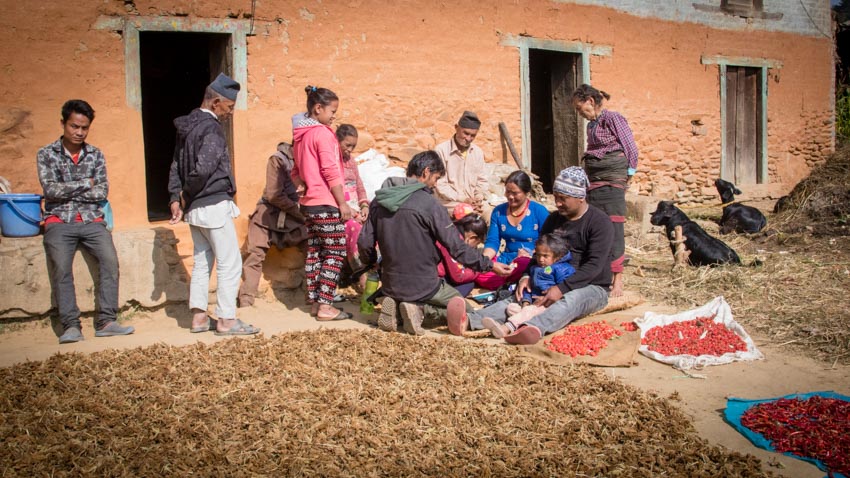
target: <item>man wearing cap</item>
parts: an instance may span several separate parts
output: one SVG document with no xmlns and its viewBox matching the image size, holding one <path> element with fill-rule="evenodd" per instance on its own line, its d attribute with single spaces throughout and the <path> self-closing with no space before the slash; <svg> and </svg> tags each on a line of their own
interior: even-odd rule
<svg viewBox="0 0 850 478">
<path fill-rule="evenodd" d="M 612 281 L 611 263 L 614 232 L 610 219 L 606 213 L 586 202 L 587 176 L 580 167 L 573 166 L 561 171 L 554 183 L 553 189 L 557 210 L 550 215 L 541 228 L 540 235 L 555 233 L 566 238 L 573 256 L 570 263 L 576 270 L 575 274 L 549 289 L 534 303 L 548 308 L 524 324 L 515 332 L 504 337 L 505 341 L 512 344 L 535 344 L 545 335 L 561 329 L 574 320 L 600 310 L 607 305 L 609 289 Z M 453 299 L 448 305 L 448 328 L 453 334 L 460 335 L 468 328 L 475 330 L 483 329 L 482 318 L 489 317 L 501 324 L 507 321 L 506 309 L 512 300 L 507 299 L 475 312 L 467 313 L 461 303 Z M 523 292 L 528 289 L 528 276 L 521 278 L 516 291 L 518 301 Z"/>
<path fill-rule="evenodd" d="M 168 187 L 170 194 L 171 224 L 176 224 L 182 219 L 189 223 L 193 242 L 193 269 L 191 277 L 189 305 L 193 313 L 191 333 L 215 330 L 216 335 L 246 335 L 259 333 L 259 329 L 236 319 L 236 301 L 242 266 L 242 261 L 233 221 L 240 213 L 233 200 L 236 190 L 227 142 L 220 122 L 229 118 L 233 111 L 240 84 L 222 73 L 206 88 L 201 106 L 187 115 L 174 120 L 177 136 Z M 217 321 L 212 321 L 207 314 L 210 275 L 214 259 L 217 271 Z"/>
<path fill-rule="evenodd" d="M 485 163 L 483 151 L 472 143 L 477 135 L 480 127 L 481 122 L 475 113 L 465 110 L 455 126 L 455 133 L 452 138 L 438 145 L 434 149 L 446 165 L 446 174 L 436 185 L 437 196 L 450 213 L 458 203 L 466 203 L 470 204 L 487 219 L 492 208 L 487 206 L 486 199 L 488 188 L 488 183 L 485 173 Z"/>
</svg>

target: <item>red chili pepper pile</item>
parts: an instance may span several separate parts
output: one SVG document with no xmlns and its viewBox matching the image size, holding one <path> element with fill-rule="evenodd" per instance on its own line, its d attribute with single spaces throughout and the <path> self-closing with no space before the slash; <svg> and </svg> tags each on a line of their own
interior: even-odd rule
<svg viewBox="0 0 850 478">
<path fill-rule="evenodd" d="M 699 317 L 692 320 L 672 323 L 665 326 L 654 327 L 645 334 L 642 340 L 642 344 L 647 345 L 650 350 L 669 356 L 674 355 L 708 355 L 721 356 L 726 353 L 732 353 L 746 350 L 746 344 L 738 335 L 726 328 L 724 324 L 714 322 L 711 317 Z"/>
<path fill-rule="evenodd" d="M 584 355 L 597 356 L 599 351 L 607 346 L 607 341 L 622 334 L 623 333 L 604 322 L 596 322 L 588 324 L 567 327 L 563 333 L 554 337 L 545 343 L 546 347 L 550 350 L 569 355 L 573 357 Z"/>
<path fill-rule="evenodd" d="M 777 451 L 784 453 L 789 452 L 802 457 L 813 458 L 822 461 L 829 471 L 848 475 L 850 471 L 850 435 L 847 431 L 850 427 L 850 402 L 833 398 L 813 396 L 807 399 L 779 399 L 775 401 L 762 403 L 750 408 L 742 415 L 741 422 L 744 426 L 768 439 Z"/>
<path fill-rule="evenodd" d="M 620 323 L 620 326 L 625 330 L 629 332 L 630 332 L 638 330 L 638 328 L 636 324 L 632 321 L 627 321 L 629 322 L 624 322 Z"/>
</svg>

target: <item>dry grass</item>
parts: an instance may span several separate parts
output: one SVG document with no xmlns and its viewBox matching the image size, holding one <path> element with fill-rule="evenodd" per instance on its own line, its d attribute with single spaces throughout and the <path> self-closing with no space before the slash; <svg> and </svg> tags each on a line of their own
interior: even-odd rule
<svg viewBox="0 0 850 478">
<path fill-rule="evenodd" d="M 697 436 L 685 415 L 667 401 L 626 386 L 586 366 L 554 366 L 519 354 L 517 350 L 462 341 L 366 331 L 325 330 L 177 348 L 161 345 L 126 351 L 107 351 L 89 355 L 65 354 L 0 370 L 0 468 L 5 476 L 305 476 L 670 476 L 693 477 L 764 476 L 757 459 L 713 447 Z"/>
</svg>

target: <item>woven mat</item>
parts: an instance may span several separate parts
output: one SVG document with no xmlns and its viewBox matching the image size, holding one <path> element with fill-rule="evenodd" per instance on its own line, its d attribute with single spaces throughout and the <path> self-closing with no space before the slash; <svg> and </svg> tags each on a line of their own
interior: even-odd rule
<svg viewBox="0 0 850 478">
<path fill-rule="evenodd" d="M 529 355 L 554 363 L 563 364 L 584 363 L 596 366 L 615 367 L 629 367 L 637 363 L 635 359 L 640 343 L 640 329 L 631 332 L 625 331 L 620 324 L 636 318 L 626 313 L 612 314 L 610 313 L 627 310 L 644 302 L 643 297 L 636 292 L 628 291 L 621 297 L 610 299 L 608 305 L 601 310 L 587 317 L 574 321 L 570 325 L 580 325 L 598 322 L 605 322 L 624 334 L 608 341 L 608 345 L 599 351 L 597 356 L 583 356 L 573 357 L 547 349 L 545 344 L 554 337 L 563 333 L 563 330 L 546 336 L 537 344 L 528 346 L 522 346 L 523 351 Z"/>
</svg>

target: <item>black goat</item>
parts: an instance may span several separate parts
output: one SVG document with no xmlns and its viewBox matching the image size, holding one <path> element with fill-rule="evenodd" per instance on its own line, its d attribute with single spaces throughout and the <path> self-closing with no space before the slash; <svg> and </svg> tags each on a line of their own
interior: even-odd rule
<svg viewBox="0 0 850 478">
<path fill-rule="evenodd" d="M 740 233 L 756 233 L 763 229 L 767 224 L 767 220 L 763 213 L 756 208 L 751 206 L 747 206 L 740 203 L 733 203 L 735 194 L 743 194 L 733 183 L 718 178 L 715 181 L 715 186 L 723 204 L 724 204 L 722 217 L 719 222 L 721 234 L 726 234 L 733 231 Z"/>
<path fill-rule="evenodd" d="M 660 201 L 656 210 L 651 216 L 650 220 L 651 224 L 665 227 L 668 238 L 672 241 L 674 237 L 674 228 L 682 225 L 682 231 L 685 238 L 685 247 L 690 251 L 689 264 L 697 266 L 723 264 L 727 263 L 740 264 L 740 259 L 736 252 L 721 240 L 711 236 L 696 223 L 690 220 L 686 214 L 674 205 L 672 201 Z M 671 243 L 671 249 L 675 255 L 675 245 Z"/>
</svg>

